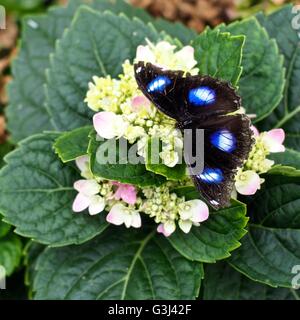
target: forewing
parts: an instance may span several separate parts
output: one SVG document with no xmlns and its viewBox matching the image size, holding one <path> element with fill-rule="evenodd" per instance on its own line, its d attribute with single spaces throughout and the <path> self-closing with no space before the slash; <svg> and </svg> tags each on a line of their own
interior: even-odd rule
<svg viewBox="0 0 300 320">
<path fill-rule="evenodd" d="M 149 63 L 145 65 L 144 62 L 140 62 L 134 65 L 135 75 L 139 88 L 148 99 L 161 111 L 167 115 L 179 121 L 183 119 L 185 111 L 185 107 L 183 94 L 185 78 L 183 78 L 183 71 L 166 71 Z"/>
<path fill-rule="evenodd" d="M 134 65 L 135 71 L 135 76 L 140 89 L 146 97 L 155 104 L 158 109 L 170 117 L 174 118 L 180 122 L 184 122 L 192 116 L 203 120 L 210 119 L 212 116 L 223 115 L 236 111 L 241 107 L 240 98 L 236 93 L 229 83 L 207 76 L 200 76 L 202 75 L 192 76 L 189 74 L 184 75 L 183 71 L 176 71 L 164 70 L 150 63 L 140 62 Z"/>
</svg>

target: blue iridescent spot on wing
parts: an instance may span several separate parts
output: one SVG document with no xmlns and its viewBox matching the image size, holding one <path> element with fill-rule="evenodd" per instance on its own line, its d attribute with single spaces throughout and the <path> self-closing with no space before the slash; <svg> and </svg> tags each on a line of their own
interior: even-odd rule
<svg viewBox="0 0 300 320">
<path fill-rule="evenodd" d="M 214 90 L 206 86 L 202 86 L 194 89 L 191 89 L 188 96 L 188 99 L 190 103 L 198 106 L 205 106 L 214 103 L 216 100 L 216 95 Z"/>
<path fill-rule="evenodd" d="M 223 175 L 222 171 L 218 168 L 205 168 L 202 173 L 197 176 L 203 181 L 209 184 L 217 184 L 222 182 L 223 180 Z"/>
<path fill-rule="evenodd" d="M 226 152 L 230 153 L 236 149 L 236 139 L 234 135 L 228 130 L 224 129 L 225 130 L 220 130 L 215 132 L 210 136 L 210 140 L 212 144 L 213 145 L 220 150 Z"/>
<path fill-rule="evenodd" d="M 149 83 L 147 87 L 147 91 L 150 93 L 159 92 L 163 92 L 166 88 L 167 86 L 171 84 L 171 80 L 166 76 L 157 76 L 156 78 Z"/>
</svg>

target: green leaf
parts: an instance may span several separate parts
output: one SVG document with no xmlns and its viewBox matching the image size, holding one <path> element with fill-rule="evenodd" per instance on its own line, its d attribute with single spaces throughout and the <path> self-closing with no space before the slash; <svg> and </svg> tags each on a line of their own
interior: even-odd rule
<svg viewBox="0 0 300 320">
<path fill-rule="evenodd" d="M 8 275 L 9 277 L 18 266 L 19 266 L 22 254 L 22 244 L 18 236 L 11 234 L 6 237 L 0 239 L 0 266 L 2 266 L 5 268 L 7 277 Z"/>
<path fill-rule="evenodd" d="M 2 217 L 0 214 L 0 238 L 2 238 L 7 235 L 8 232 L 10 231 L 11 227 L 10 225 L 2 221 L 1 222 Z"/>
<path fill-rule="evenodd" d="M 286 148 L 285 152 L 275 153 L 270 154 L 268 157 L 269 159 L 274 160 L 276 164 L 282 164 L 287 166 L 291 166 L 295 168 L 300 169 L 300 152 L 296 151 L 292 149 Z"/>
<path fill-rule="evenodd" d="M 275 228 L 289 228 L 300 229 L 300 177 L 291 177 L 277 174 L 273 174 L 264 177 L 265 179 L 262 190 L 255 195 L 248 204 L 249 211 L 251 215 L 253 223 Z"/>
<path fill-rule="evenodd" d="M 261 128 L 267 130 L 274 127 L 280 127 L 284 129 L 286 133 L 286 138 L 285 145 L 298 151 L 300 148 L 300 97 L 299 92 L 300 70 L 300 52 L 298 31 L 292 27 L 292 21 L 298 17 L 292 13 L 292 5 L 288 5 L 268 16 L 260 14 L 257 17 L 259 21 L 267 30 L 271 38 L 276 38 L 280 52 L 285 56 L 285 66 L 287 71 L 286 78 L 286 85 L 284 91 L 284 96 L 280 104 L 268 118 L 260 124 Z"/>
<path fill-rule="evenodd" d="M 53 151 L 52 146 L 57 134 L 40 134 L 29 138 L 20 143 L 20 147 L 11 153 L 6 158 L 7 164 L 0 172 L 0 209 L 5 221 L 16 227 L 16 233 L 35 240 L 41 243 L 53 246 L 58 246 L 82 243 L 92 238 L 103 231 L 107 226 L 103 215 L 92 217 L 85 213 L 75 214 L 72 211 L 72 203 L 76 195 L 73 185 L 74 181 L 80 178 L 72 167 L 63 165 Z"/>
<path fill-rule="evenodd" d="M 13 150 L 14 146 L 10 143 L 8 142 L 4 142 L 6 143 L 0 144 L 0 168 L 2 168 L 5 163 L 3 159 L 6 154 Z"/>
<path fill-rule="evenodd" d="M 110 11 L 116 14 L 122 13 L 128 17 L 133 18 L 133 17 L 137 17 L 143 21 L 146 22 L 151 22 L 155 19 L 154 18 L 144 10 L 140 8 L 131 5 L 127 2 L 123 0 L 94 0 L 91 7 L 98 11 L 102 12 L 106 11 Z"/>
<path fill-rule="evenodd" d="M 145 160 L 146 164 L 146 169 L 157 174 L 161 175 L 165 177 L 169 180 L 174 180 L 176 181 L 181 180 L 186 177 L 186 164 L 184 163 L 175 165 L 174 167 L 169 167 L 161 163 L 152 163 L 151 158 L 151 147 L 156 145 L 157 143 L 156 144 L 157 139 L 149 139 L 148 143 L 147 154 L 147 159 Z"/>
<path fill-rule="evenodd" d="M 91 170 L 94 175 L 111 180 L 137 185 L 141 187 L 153 185 L 160 185 L 166 181 L 164 177 L 153 173 L 154 172 L 147 171 L 145 165 L 141 163 L 133 164 L 128 162 L 127 157 L 127 153 L 123 152 L 123 149 L 119 142 L 121 140 L 116 140 L 114 139 L 102 141 L 97 141 L 96 135 L 94 132 L 91 136 L 90 144 L 88 150 L 90 157 L 90 164 Z M 100 146 L 103 150 L 111 150 L 114 152 L 115 158 L 114 156 L 115 163 L 102 163 L 97 161 L 97 157 L 100 157 L 100 155 L 97 156 L 98 149 Z"/>
<path fill-rule="evenodd" d="M 83 127 L 67 132 L 63 133 L 55 140 L 54 147 L 55 151 L 64 163 L 66 162 L 74 160 L 78 157 L 87 154 L 88 147 L 89 143 L 89 135 L 92 130 L 92 126 Z"/>
<path fill-rule="evenodd" d="M 292 287 L 292 280 L 293 276 L 292 269 L 294 265 L 300 265 L 300 210 L 300 177 L 291 177 L 284 175 L 273 174 L 264 176 L 266 180 L 261 191 L 252 197 L 248 205 L 250 215 L 252 220 L 248 232 L 247 236 L 242 239 L 242 247 L 236 250 L 233 254 L 229 261 L 236 269 L 252 279 L 275 287 L 279 286 L 284 287 Z"/>
<path fill-rule="evenodd" d="M 280 286 L 290 288 L 292 287 L 292 279 L 296 276 L 292 272 L 293 267 L 296 265 L 300 265 L 300 256 L 299 252 L 300 242 L 300 229 L 290 229 L 270 228 L 258 225 L 250 225 L 247 235 L 242 240 L 242 245 L 240 249 L 235 251 L 229 261 L 231 265 L 251 279 L 257 281 L 276 287 Z"/>
<path fill-rule="evenodd" d="M 48 73 L 47 92 L 47 107 L 50 113 L 56 129 L 61 130 L 71 130 L 78 127 L 90 124 L 92 115 L 93 114 L 84 101 L 85 96 L 88 89 L 88 84 L 94 75 L 101 76 L 111 75 L 113 77 L 117 77 L 122 71 L 122 63 L 127 59 L 133 59 L 138 45 L 144 43 L 146 38 L 152 41 L 156 41 L 159 36 L 152 26 L 147 26 L 137 19 L 131 21 L 125 16 L 116 16 L 108 12 L 102 14 L 92 10 L 87 7 L 81 7 L 77 12 L 72 23 L 71 27 L 64 35 L 57 45 L 56 50 L 51 60 L 51 65 Z"/>
<path fill-rule="evenodd" d="M 68 26 L 77 7 L 78 1 L 72 1 L 67 9 L 61 7 L 49 10 L 47 15 L 30 16 L 22 20 L 22 39 L 20 52 L 16 60 L 14 61 L 12 70 L 14 79 L 8 87 L 9 103 L 6 113 L 8 120 L 8 130 L 11 132 L 13 141 L 18 141 L 32 134 L 51 129 L 50 118 L 44 106 L 45 98 L 43 86 L 46 80 L 45 75 L 45 71 L 49 64 L 49 55 L 54 49 L 54 44 L 57 38 L 60 38 L 65 28 Z"/>
<path fill-rule="evenodd" d="M 243 56 L 242 61 L 243 71 L 239 83 L 239 93 L 242 98 L 243 105 L 246 109 L 248 114 L 257 114 L 253 122 L 259 121 L 263 118 L 270 114 L 279 103 L 282 97 L 284 85 L 284 78 L 283 57 L 279 54 L 277 45 L 275 40 L 270 39 L 266 31 L 258 22 L 254 17 L 241 21 L 235 22 L 227 26 L 222 26 L 220 30 L 229 32 L 233 35 L 238 35 L 242 34 L 246 36 L 245 44 L 243 50 Z"/>
<path fill-rule="evenodd" d="M 71 246 L 58 249 L 46 249 L 38 259 L 33 287 L 35 294 L 34 299 L 94 300 L 117 299 L 129 299 L 133 300 L 144 299 L 194 299 L 198 294 L 203 271 L 202 264 L 189 261 L 182 257 L 169 245 L 167 240 L 160 236 L 155 236 L 156 232 L 147 232 L 111 228 L 103 234 L 82 246 Z"/>
<path fill-rule="evenodd" d="M 149 22 L 153 24 L 156 30 L 165 32 L 172 37 L 178 39 L 181 43 L 185 44 L 189 44 L 191 40 L 195 38 L 196 32 L 180 23 L 176 22 L 176 24 L 161 18 L 156 19 L 150 15 L 144 10 L 140 8 L 135 7 L 122 0 L 116 0 L 112 1 L 108 0 L 96 0 L 92 7 L 102 12 L 108 10 L 116 14 L 121 13 L 125 14 L 129 18 L 137 17 L 145 23 Z"/>
<path fill-rule="evenodd" d="M 155 28 L 159 31 L 163 31 L 167 33 L 169 35 L 174 38 L 177 38 L 182 44 L 187 45 L 197 36 L 197 33 L 193 30 L 189 28 L 178 22 L 174 23 L 172 23 L 166 20 L 159 18 L 152 21 L 152 22 Z"/>
<path fill-rule="evenodd" d="M 35 268 L 37 261 L 41 254 L 46 248 L 46 247 L 42 245 L 32 241 L 28 241 L 23 251 L 24 253 L 24 261 L 25 271 L 24 282 L 29 289 L 29 299 L 33 298 L 32 288 L 32 284 L 34 277 L 36 271 Z"/>
<path fill-rule="evenodd" d="M 197 68 L 199 68 L 200 74 L 204 74 L 230 82 L 232 85 L 236 86 L 242 71 L 241 63 L 242 53 L 245 37 L 243 36 L 231 36 L 228 32 L 224 33 L 219 30 L 212 30 L 208 28 L 198 36 L 192 43 L 192 45 L 195 49 L 195 57 L 198 62 Z"/>
<path fill-rule="evenodd" d="M 174 188 L 172 191 L 176 193 L 179 197 L 185 197 L 186 200 L 191 200 L 200 198 L 200 195 L 198 191 L 195 187 L 196 186 L 181 186 Z"/>
<path fill-rule="evenodd" d="M 268 172 L 269 175 L 274 174 L 280 174 L 286 176 L 296 177 L 300 177 L 300 170 L 298 170 L 295 168 L 288 166 L 280 165 L 276 165 L 272 167 Z"/>
<path fill-rule="evenodd" d="M 23 1 L 17 0 L 2 0 L 1 3 L 1 5 L 5 7 L 7 11 L 18 12 L 29 11 L 31 12 L 37 9 L 42 7 L 43 3 L 43 0 L 21 0 Z"/>
<path fill-rule="evenodd" d="M 205 278 L 203 282 L 203 296 L 204 300 L 299 300 L 299 294 L 296 290 L 280 288 L 275 289 L 271 287 L 252 281 L 240 273 L 236 271 L 225 262 L 219 262 L 219 263 L 205 266 Z"/>
<path fill-rule="evenodd" d="M 239 240 L 246 234 L 245 227 L 248 220 L 245 215 L 246 213 L 246 206 L 240 202 L 234 201 L 231 207 L 219 210 L 215 212 L 211 212 L 209 219 L 201 224 L 200 227 L 193 227 L 187 235 L 180 230 L 177 230 L 173 235 L 168 238 L 173 247 L 181 254 L 188 259 L 203 262 L 212 263 L 230 256 L 230 252 L 240 246 Z"/>
</svg>

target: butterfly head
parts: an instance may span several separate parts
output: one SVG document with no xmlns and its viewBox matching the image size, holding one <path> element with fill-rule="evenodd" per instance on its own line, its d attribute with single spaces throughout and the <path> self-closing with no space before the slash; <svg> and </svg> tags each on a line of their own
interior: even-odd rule
<svg viewBox="0 0 300 320">
<path fill-rule="evenodd" d="M 163 69 L 154 65 L 150 63 L 145 63 L 141 61 L 134 65 L 135 77 L 139 86 L 142 87 L 142 91 L 145 91 L 150 94 L 163 93 L 172 82 L 170 78 L 165 74 L 161 74 Z"/>
<path fill-rule="evenodd" d="M 145 69 L 145 67 L 144 62 L 141 61 L 139 62 L 135 64 L 134 63 L 134 67 L 135 75 L 141 74 Z"/>
</svg>

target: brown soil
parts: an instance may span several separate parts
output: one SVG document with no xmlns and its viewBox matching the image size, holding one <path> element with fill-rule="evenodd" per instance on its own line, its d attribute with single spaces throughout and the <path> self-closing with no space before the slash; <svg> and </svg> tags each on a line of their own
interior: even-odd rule
<svg viewBox="0 0 300 320">
<path fill-rule="evenodd" d="M 8 17 L 6 23 L 6 30 L 0 30 L 0 108 L 1 106 L 0 113 L 0 143 L 4 143 L 7 137 L 6 130 L 5 121 L 4 117 L 2 113 L 3 112 L 3 108 L 7 103 L 7 94 L 6 89 L 7 85 L 11 79 L 10 68 L 11 62 L 16 53 L 16 44 L 18 33 L 18 28 L 15 21 L 12 17 Z"/>
<path fill-rule="evenodd" d="M 292 1 L 286 0 L 208 0 L 128 0 L 134 5 L 146 9 L 151 14 L 158 17 L 163 17 L 166 19 L 173 21 L 180 21 L 184 24 L 194 29 L 199 32 L 203 30 L 208 25 L 215 26 L 222 22 L 229 22 L 236 18 L 247 16 L 261 10 L 270 11 L 283 4 Z"/>
<path fill-rule="evenodd" d="M 146 9 L 150 13 L 155 16 L 160 16 L 172 21 L 180 21 L 192 28 L 200 32 L 207 25 L 214 26 L 222 22 L 226 22 L 231 20 L 236 16 L 235 11 L 235 0 L 131 0 L 131 3 L 136 6 Z"/>
</svg>

